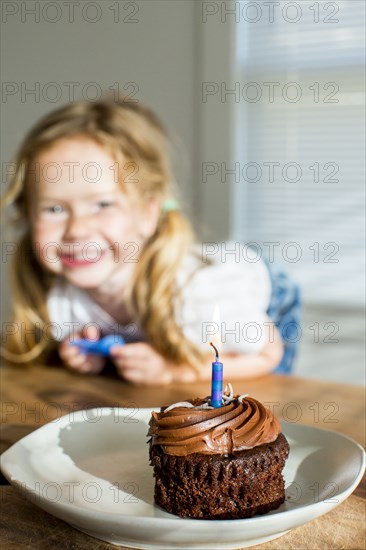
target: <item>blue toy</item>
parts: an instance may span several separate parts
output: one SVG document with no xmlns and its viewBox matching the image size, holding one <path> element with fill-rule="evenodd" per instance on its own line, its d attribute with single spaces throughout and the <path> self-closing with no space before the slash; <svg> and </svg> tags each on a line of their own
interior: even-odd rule
<svg viewBox="0 0 366 550">
<path fill-rule="evenodd" d="M 123 337 L 119 335 L 113 335 L 113 334 L 104 337 L 98 341 L 93 342 L 85 339 L 80 339 L 76 340 L 71 344 L 78 346 L 83 352 L 91 354 L 98 354 L 107 357 L 110 355 L 110 348 L 115 345 L 124 345 L 125 341 Z"/>
</svg>

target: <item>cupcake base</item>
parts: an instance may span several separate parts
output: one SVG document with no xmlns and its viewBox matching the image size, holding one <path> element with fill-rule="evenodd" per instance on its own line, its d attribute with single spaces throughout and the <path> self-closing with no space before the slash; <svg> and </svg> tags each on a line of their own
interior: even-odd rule
<svg viewBox="0 0 366 550">
<path fill-rule="evenodd" d="M 285 491 L 282 471 L 289 452 L 289 446 L 284 435 L 280 433 L 275 441 L 252 449 L 236 452 L 228 456 L 209 454 L 193 454 L 185 456 L 176 456 L 165 454 L 161 446 L 153 444 L 150 449 L 150 459 L 154 468 L 155 486 L 155 502 L 167 511 L 180 516 L 201 519 L 235 519 L 251 517 L 257 514 L 264 514 L 279 507 L 285 501 Z"/>
</svg>

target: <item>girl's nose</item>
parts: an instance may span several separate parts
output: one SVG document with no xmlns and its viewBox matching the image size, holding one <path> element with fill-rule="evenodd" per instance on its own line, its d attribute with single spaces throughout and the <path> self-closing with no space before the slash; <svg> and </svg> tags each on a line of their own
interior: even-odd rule
<svg viewBox="0 0 366 550">
<path fill-rule="evenodd" d="M 69 215 L 70 217 L 66 229 L 64 237 L 67 240 L 71 240 L 82 239 L 88 237 L 90 237 L 92 228 L 92 216 Z"/>
</svg>

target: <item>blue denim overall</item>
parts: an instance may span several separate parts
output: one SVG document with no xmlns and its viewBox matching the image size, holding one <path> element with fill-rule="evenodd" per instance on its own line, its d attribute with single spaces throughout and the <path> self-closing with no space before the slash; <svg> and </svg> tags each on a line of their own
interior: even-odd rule
<svg viewBox="0 0 366 550">
<path fill-rule="evenodd" d="M 292 372 L 295 358 L 296 358 L 301 338 L 301 312 L 302 306 L 300 289 L 298 285 L 293 281 L 282 267 L 264 260 L 268 269 L 272 286 L 272 293 L 269 307 L 266 313 L 276 326 L 282 338 L 284 345 L 284 354 L 279 364 L 274 371 L 275 373 L 288 374 Z"/>
</svg>

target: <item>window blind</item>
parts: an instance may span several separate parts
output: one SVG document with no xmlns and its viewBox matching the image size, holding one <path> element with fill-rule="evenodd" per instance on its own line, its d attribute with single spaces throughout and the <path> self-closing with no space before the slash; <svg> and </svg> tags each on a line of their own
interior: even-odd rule
<svg viewBox="0 0 366 550">
<path fill-rule="evenodd" d="M 241 20 L 236 26 L 237 72 L 241 95 L 237 105 L 237 142 L 233 162 L 239 163 L 240 172 L 232 186 L 233 212 L 232 235 L 234 239 L 257 243 L 268 258 L 271 246 L 274 261 L 284 262 L 302 286 L 304 298 L 307 302 L 359 306 L 364 302 L 365 257 L 364 252 L 365 212 L 364 128 L 365 112 L 364 90 L 365 2 L 357 0 L 333 2 L 279 2 L 271 23 L 262 6 L 262 17 L 255 23 Z M 287 19 L 296 17 L 291 4 L 301 6 L 301 18 L 292 24 Z M 289 12 L 281 12 L 286 4 Z M 243 7 L 249 3 L 240 2 Z"/>
</svg>

